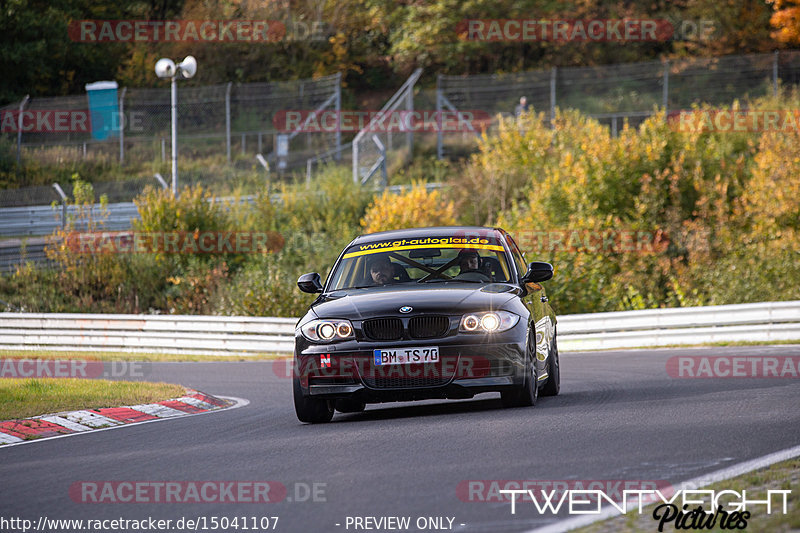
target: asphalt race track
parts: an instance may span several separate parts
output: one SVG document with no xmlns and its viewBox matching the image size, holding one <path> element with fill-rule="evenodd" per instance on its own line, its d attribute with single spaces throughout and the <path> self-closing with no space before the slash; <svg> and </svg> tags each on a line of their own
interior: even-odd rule
<svg viewBox="0 0 800 533">
<path fill-rule="evenodd" d="M 337 414 L 330 425 L 303 425 L 296 420 L 291 397 L 291 380 L 277 376 L 272 362 L 152 363 L 147 380 L 180 383 L 211 394 L 248 399 L 250 404 L 242 408 L 16 446 L 0 448 L 0 517 L 67 519 L 195 519 L 204 517 L 211 532 L 211 517 L 247 518 L 247 531 L 254 531 L 251 517 L 279 516 L 276 531 L 357 531 L 351 517 L 410 517 L 410 531 L 417 531 L 418 518 L 441 517 L 457 531 L 525 531 L 569 516 L 540 515 L 531 504 L 519 503 L 514 516 L 508 502 L 481 502 L 465 488 L 470 480 L 648 480 L 675 483 L 800 444 L 800 378 L 733 378 L 687 379 L 669 377 L 666 360 L 676 355 L 733 356 L 800 356 L 800 345 L 590 352 L 562 354 L 562 395 L 540 399 L 536 408 L 501 409 L 498 395 L 483 395 L 471 400 L 372 405 L 362 414 Z M 88 503 L 73 489 L 78 483 L 105 481 L 153 482 L 166 481 L 276 481 L 287 488 L 286 497 L 275 503 L 164 502 Z M 758 530 L 755 516 L 750 523 Z"/>
</svg>

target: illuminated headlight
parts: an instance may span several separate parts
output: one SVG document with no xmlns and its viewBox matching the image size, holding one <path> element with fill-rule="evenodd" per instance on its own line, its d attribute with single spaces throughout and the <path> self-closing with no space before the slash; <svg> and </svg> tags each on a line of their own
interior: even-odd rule
<svg viewBox="0 0 800 533">
<path fill-rule="evenodd" d="M 466 333 L 475 332 L 487 333 L 507 331 L 515 326 L 519 320 L 519 316 L 506 311 L 489 311 L 491 312 L 473 313 L 464 315 L 461 320 L 459 330 Z"/>
<path fill-rule="evenodd" d="M 354 338 L 353 329 L 351 323 L 347 320 L 312 320 L 301 326 L 301 332 L 303 336 L 312 341 L 323 342 L 335 342 Z"/>
</svg>

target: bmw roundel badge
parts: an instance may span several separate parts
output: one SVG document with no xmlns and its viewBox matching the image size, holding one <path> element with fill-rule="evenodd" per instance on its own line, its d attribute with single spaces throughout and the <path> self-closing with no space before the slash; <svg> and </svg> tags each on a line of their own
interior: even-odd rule
<svg viewBox="0 0 800 533">
<path fill-rule="evenodd" d="M 402 313 L 409 313 L 414 309 L 410 306 L 404 306 L 399 309 L 399 311 Z"/>
</svg>

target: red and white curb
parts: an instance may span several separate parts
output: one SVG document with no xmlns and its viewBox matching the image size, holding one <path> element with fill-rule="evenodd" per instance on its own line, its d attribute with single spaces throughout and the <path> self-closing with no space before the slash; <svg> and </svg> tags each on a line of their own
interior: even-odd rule
<svg viewBox="0 0 800 533">
<path fill-rule="evenodd" d="M 188 390 L 182 397 L 149 404 L 73 411 L 0 422 L 0 446 L 18 444 L 50 438 L 67 436 L 94 430 L 115 428 L 130 425 L 239 407 L 247 405 L 248 401 L 243 399 L 213 396 L 194 390 Z"/>
</svg>

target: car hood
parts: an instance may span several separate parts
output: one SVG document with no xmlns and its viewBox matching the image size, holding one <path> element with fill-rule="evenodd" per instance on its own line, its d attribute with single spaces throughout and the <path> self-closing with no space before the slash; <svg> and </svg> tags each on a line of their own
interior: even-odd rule
<svg viewBox="0 0 800 533">
<path fill-rule="evenodd" d="M 486 284 L 442 283 L 422 285 L 400 285 L 336 291 L 323 295 L 312 305 L 313 312 L 320 318 L 335 318 L 360 319 L 378 316 L 404 316 L 398 309 L 408 305 L 414 309 L 410 314 L 427 313 L 456 314 L 502 308 L 505 304 L 519 295 L 520 289 L 512 285 L 498 283 Z"/>
</svg>

